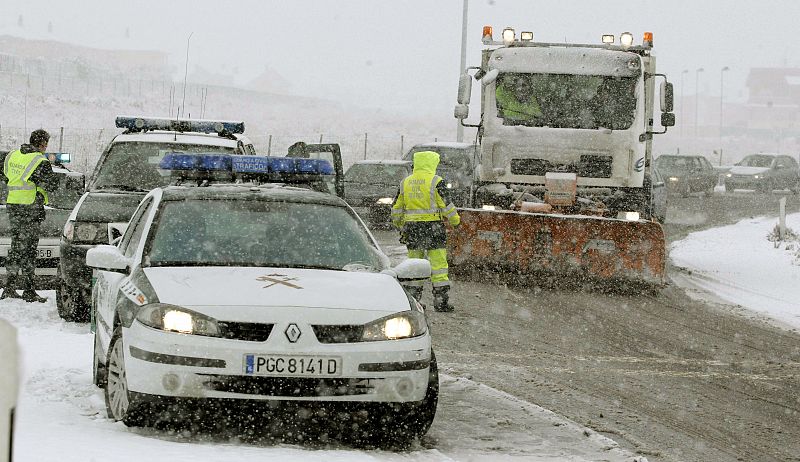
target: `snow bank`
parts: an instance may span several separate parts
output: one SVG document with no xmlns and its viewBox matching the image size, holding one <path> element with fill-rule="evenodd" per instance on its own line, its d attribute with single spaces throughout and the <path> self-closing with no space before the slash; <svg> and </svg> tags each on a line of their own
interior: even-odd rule
<svg viewBox="0 0 800 462">
<path fill-rule="evenodd" d="M 773 243 L 768 239 L 778 222 L 776 218 L 760 217 L 745 220 L 733 225 L 692 233 L 684 239 L 671 244 L 670 254 L 673 263 L 690 271 L 689 278 L 690 282 L 714 294 L 723 300 L 765 315 L 793 328 L 800 328 L 800 242 Z M 800 233 L 800 213 L 787 215 L 787 227 Z"/>
</svg>

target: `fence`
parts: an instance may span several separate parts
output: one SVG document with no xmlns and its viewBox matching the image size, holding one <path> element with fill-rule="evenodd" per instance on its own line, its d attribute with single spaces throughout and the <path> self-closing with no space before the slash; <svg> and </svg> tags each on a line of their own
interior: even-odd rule
<svg viewBox="0 0 800 462">
<path fill-rule="evenodd" d="M 247 134 L 259 154 L 281 156 L 286 154 L 289 146 L 298 141 L 309 143 L 336 143 L 340 145 L 345 167 L 359 160 L 366 159 L 379 160 L 398 159 L 414 145 L 439 140 L 425 135 L 390 135 L 366 132 L 362 133 L 335 134 L 281 133 Z M 74 170 L 87 173 L 92 170 L 103 150 L 114 136 L 123 131 L 119 129 L 99 129 L 64 127 L 44 127 L 51 135 L 48 150 L 55 152 L 68 152 L 72 154 L 70 168 Z M 30 129 L 18 127 L 6 127 L 0 124 L 0 150 L 9 151 L 28 141 Z"/>
</svg>

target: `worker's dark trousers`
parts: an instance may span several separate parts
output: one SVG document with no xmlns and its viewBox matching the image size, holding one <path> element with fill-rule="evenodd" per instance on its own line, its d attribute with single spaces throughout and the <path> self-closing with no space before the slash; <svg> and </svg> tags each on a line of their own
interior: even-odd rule
<svg viewBox="0 0 800 462">
<path fill-rule="evenodd" d="M 31 206 L 9 204 L 6 208 L 10 224 L 11 238 L 11 246 L 6 260 L 7 288 L 26 290 L 35 290 L 34 277 L 40 229 L 43 217 L 41 211 Z"/>
</svg>

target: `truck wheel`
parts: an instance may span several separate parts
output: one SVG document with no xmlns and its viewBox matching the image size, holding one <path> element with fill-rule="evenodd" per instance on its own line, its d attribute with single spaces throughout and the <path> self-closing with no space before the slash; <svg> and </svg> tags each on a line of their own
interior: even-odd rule
<svg viewBox="0 0 800 462">
<path fill-rule="evenodd" d="M 57 310 L 60 317 L 66 321 L 71 322 L 88 322 L 90 315 L 89 305 L 86 303 L 80 288 L 68 287 L 62 279 L 56 289 L 56 296 Z"/>
</svg>

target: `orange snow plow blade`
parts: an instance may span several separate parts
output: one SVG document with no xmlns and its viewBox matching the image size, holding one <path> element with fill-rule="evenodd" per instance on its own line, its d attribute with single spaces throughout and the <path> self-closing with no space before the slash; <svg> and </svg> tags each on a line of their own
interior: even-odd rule
<svg viewBox="0 0 800 462">
<path fill-rule="evenodd" d="M 659 223 L 647 221 L 632 221 L 597 217 L 467 209 L 460 209 L 461 225 L 448 232 L 448 254 L 451 266 L 457 268 L 526 273 L 549 272 L 559 274 L 582 274 L 595 279 L 609 281 L 616 280 L 655 285 L 663 285 L 665 278 L 666 245 L 663 231 Z"/>
</svg>

